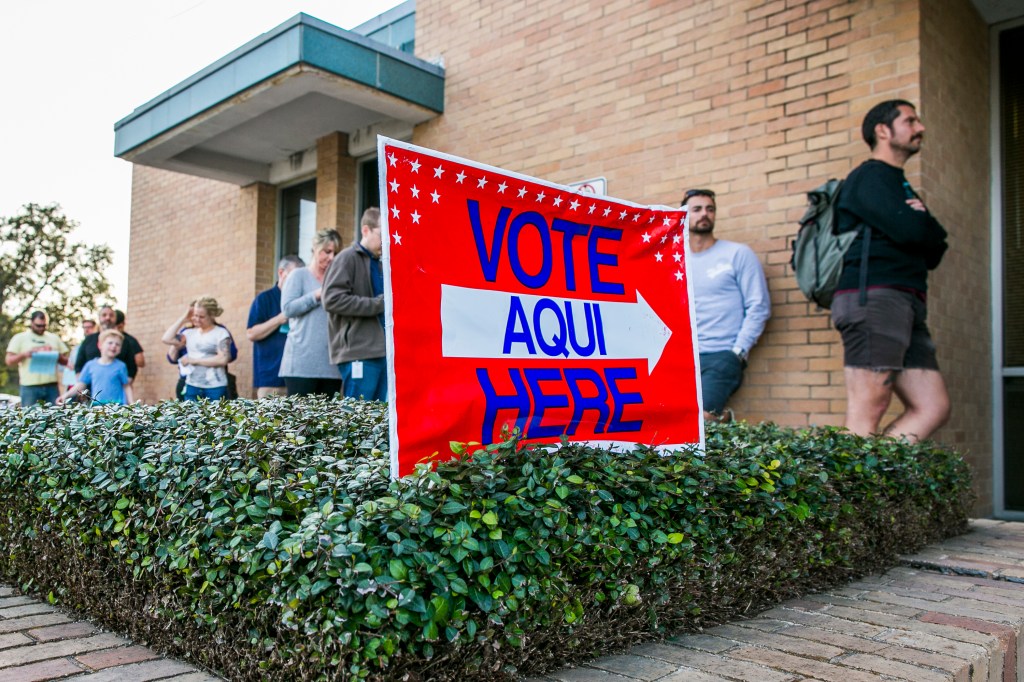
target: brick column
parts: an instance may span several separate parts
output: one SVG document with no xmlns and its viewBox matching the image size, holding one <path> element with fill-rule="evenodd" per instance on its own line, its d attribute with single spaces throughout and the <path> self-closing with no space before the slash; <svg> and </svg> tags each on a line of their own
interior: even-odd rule
<svg viewBox="0 0 1024 682">
<path fill-rule="evenodd" d="M 237 361 L 231 364 L 229 370 L 236 375 L 240 397 L 256 397 L 252 388 L 252 344 L 247 341 L 244 333 L 250 304 L 258 292 L 271 286 L 275 278 L 277 191 L 274 186 L 263 183 L 254 183 L 239 189 L 236 217 L 236 232 L 242 239 L 246 249 L 235 260 L 246 281 L 245 289 L 234 297 L 232 308 L 237 320 L 228 328 L 232 331 L 239 352 Z"/>
<path fill-rule="evenodd" d="M 348 137 L 345 133 L 335 132 L 317 140 L 317 230 L 336 228 L 342 237 L 344 247 L 352 243 L 355 233 L 355 214 L 357 177 L 355 160 L 348 155 Z"/>
<path fill-rule="evenodd" d="M 240 193 L 239 220 L 252 230 L 255 237 L 254 293 L 269 288 L 274 283 L 277 248 L 277 191 L 275 187 L 264 183 L 255 183 L 241 189 Z"/>
</svg>

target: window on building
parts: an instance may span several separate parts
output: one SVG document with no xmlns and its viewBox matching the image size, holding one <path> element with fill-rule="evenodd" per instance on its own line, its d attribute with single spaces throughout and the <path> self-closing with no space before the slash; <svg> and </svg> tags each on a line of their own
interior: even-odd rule
<svg viewBox="0 0 1024 682">
<path fill-rule="evenodd" d="M 278 251 L 278 256 L 297 255 L 308 261 L 311 254 L 312 244 L 316 229 L 316 179 L 308 181 L 281 189 L 279 205 L 281 209 Z"/>
<path fill-rule="evenodd" d="M 367 37 L 398 49 L 409 54 L 413 54 L 415 47 L 415 13 L 409 13 L 402 18 L 365 33 Z"/>
<path fill-rule="evenodd" d="M 1003 259 L 1003 380 L 1004 402 L 1003 463 L 1004 505 L 1006 510 L 1024 512 L 1024 75 L 1020 67 L 1024 60 L 1024 25 L 1001 32 L 999 46 L 1002 147 L 1002 210 L 1003 216 L 1002 237 Z"/>
</svg>

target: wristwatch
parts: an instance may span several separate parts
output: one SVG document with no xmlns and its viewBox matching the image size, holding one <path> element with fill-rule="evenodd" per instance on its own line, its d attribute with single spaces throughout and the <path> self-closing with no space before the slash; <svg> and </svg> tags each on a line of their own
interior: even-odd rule
<svg viewBox="0 0 1024 682">
<path fill-rule="evenodd" d="M 746 363 L 748 359 L 748 351 L 745 350 L 737 346 L 738 347 L 733 347 L 732 352 L 742 361 L 740 362 Z"/>
</svg>

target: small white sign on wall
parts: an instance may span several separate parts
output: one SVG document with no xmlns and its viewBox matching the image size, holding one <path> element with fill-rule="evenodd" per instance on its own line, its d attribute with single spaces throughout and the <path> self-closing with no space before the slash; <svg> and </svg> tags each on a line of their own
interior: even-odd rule
<svg viewBox="0 0 1024 682">
<path fill-rule="evenodd" d="M 607 195 L 607 181 L 605 177 L 599 177 L 569 184 L 567 186 L 585 193 L 604 196 Z"/>
</svg>

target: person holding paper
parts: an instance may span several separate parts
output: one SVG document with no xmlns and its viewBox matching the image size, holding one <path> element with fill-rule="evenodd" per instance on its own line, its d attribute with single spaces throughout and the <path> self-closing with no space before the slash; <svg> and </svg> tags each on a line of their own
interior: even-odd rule
<svg viewBox="0 0 1024 682">
<path fill-rule="evenodd" d="M 66 362 L 69 354 L 69 348 L 60 338 L 47 330 L 48 318 L 45 312 L 36 310 L 32 313 L 30 319 L 30 329 L 19 333 L 12 337 L 6 352 L 6 364 L 10 367 L 18 366 L 19 372 L 19 390 L 22 406 L 29 407 L 39 402 L 54 404 L 59 394 L 58 381 L 58 366 Z"/>
</svg>

